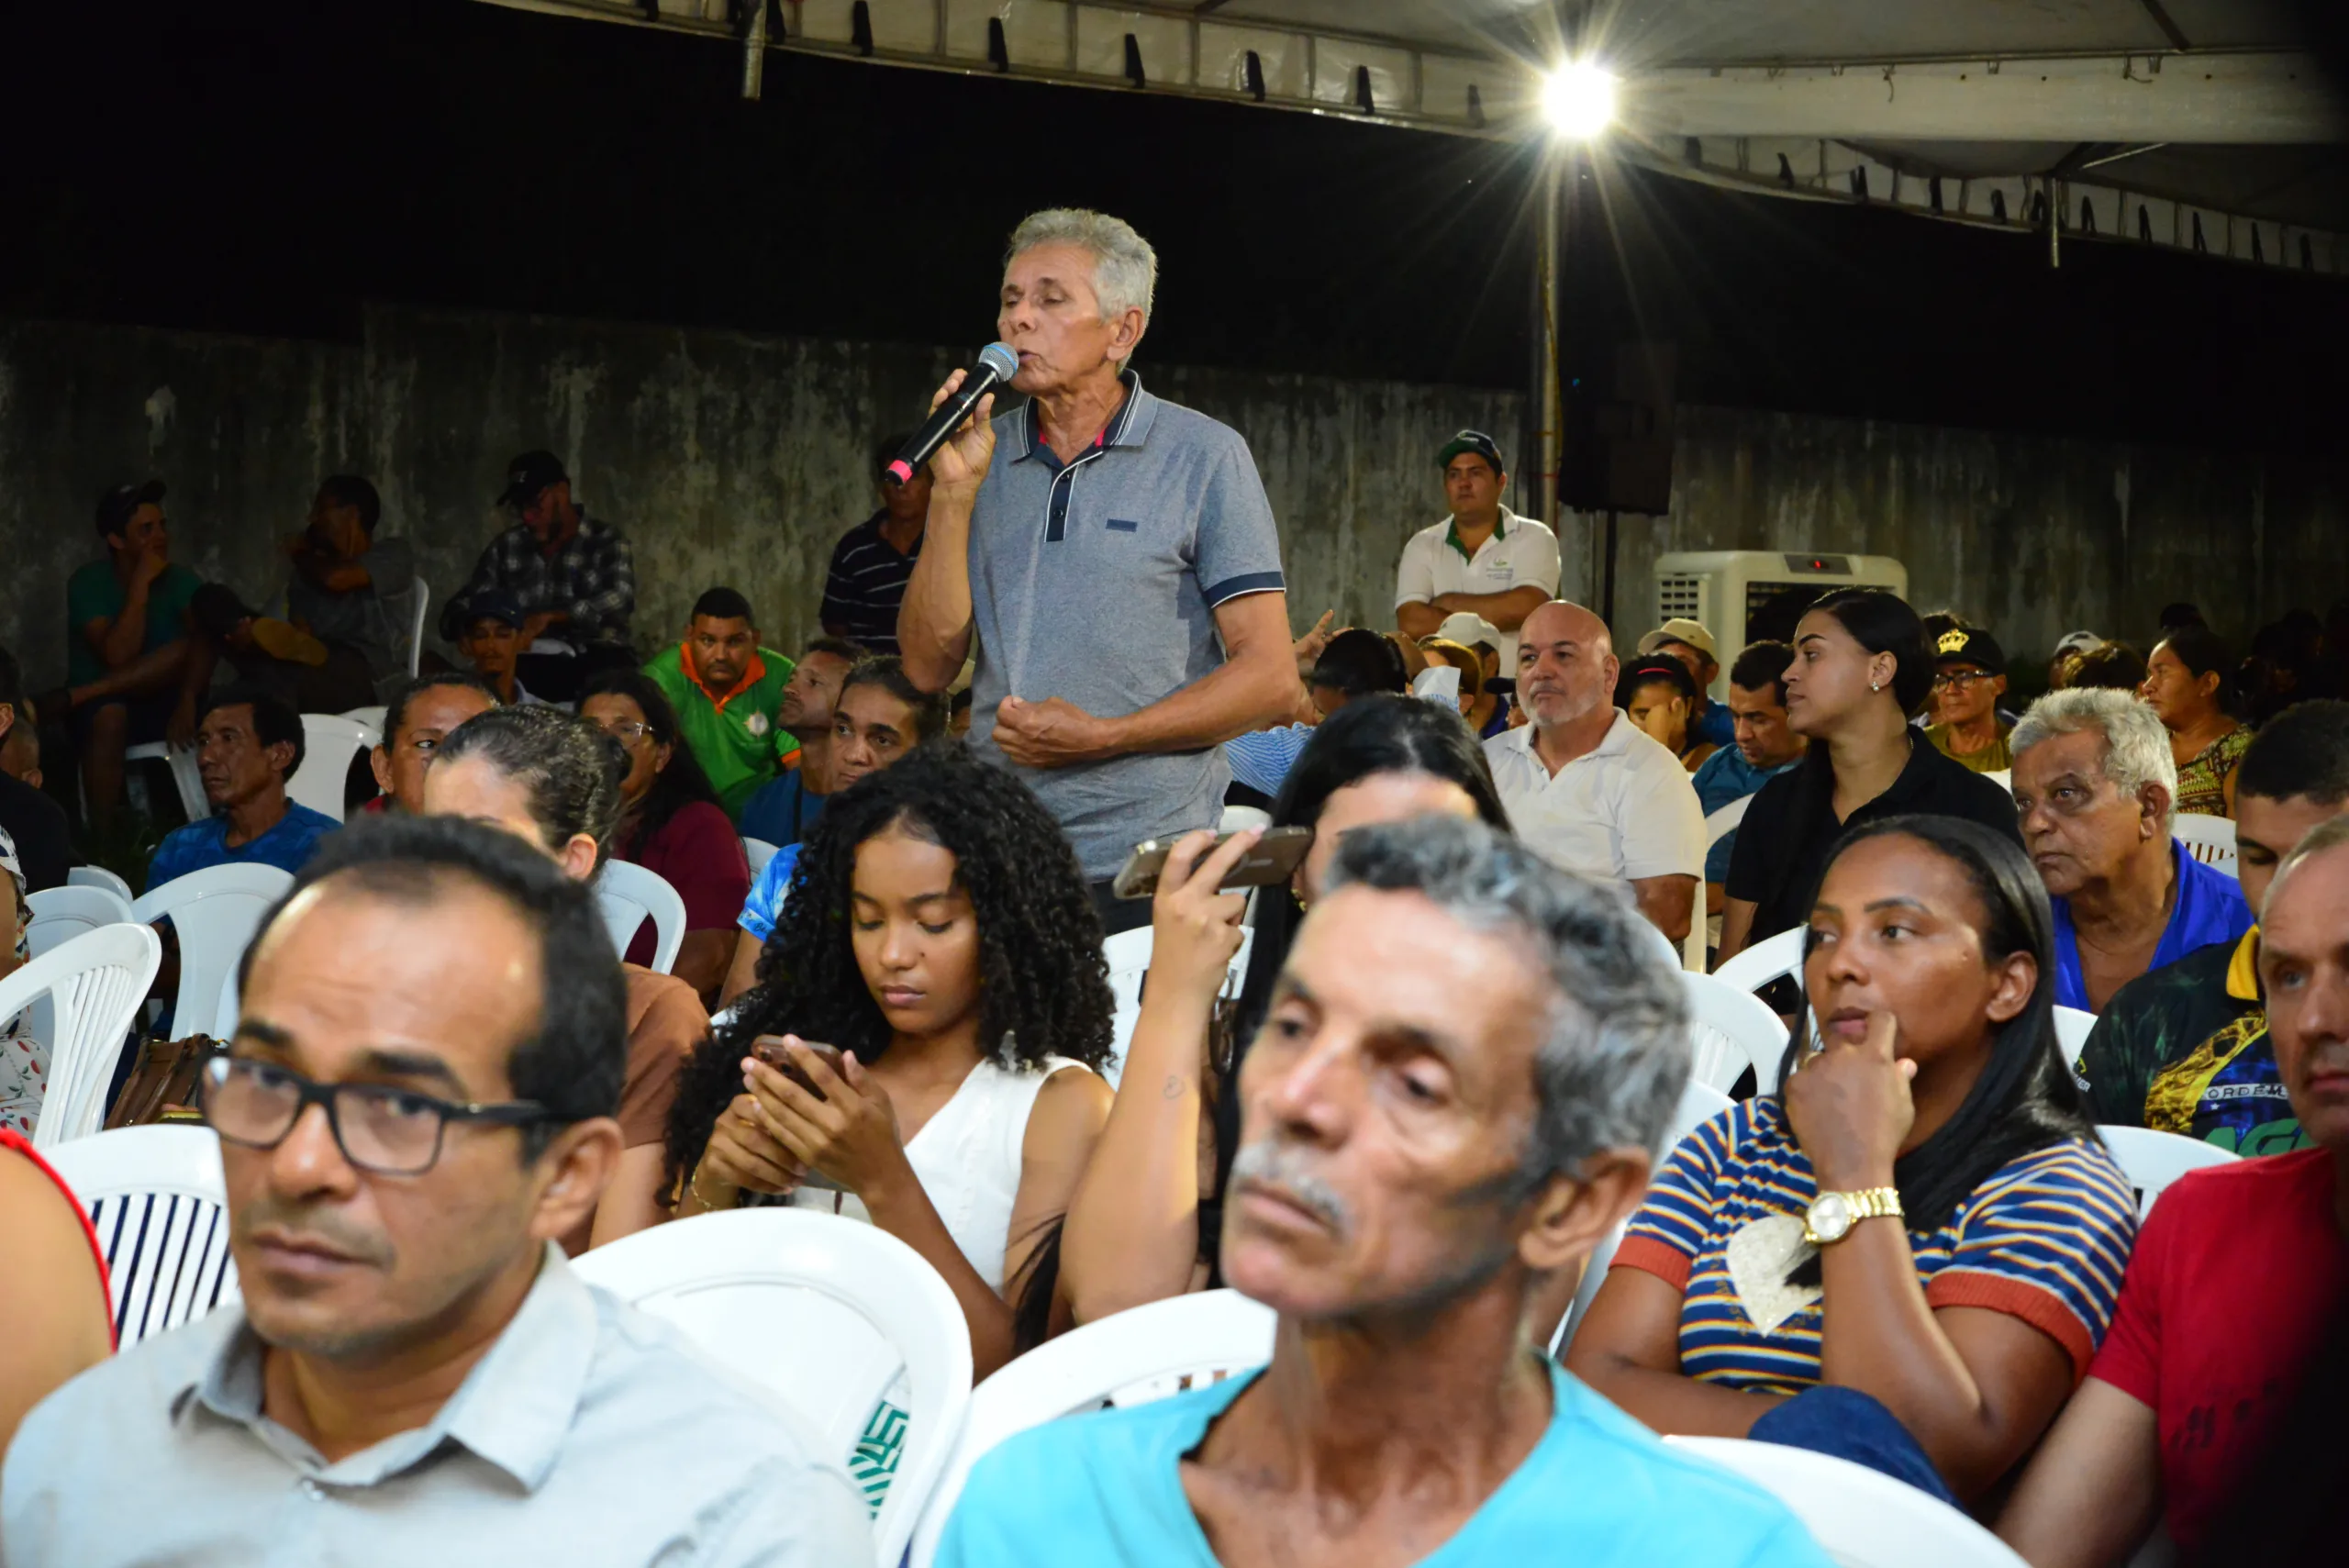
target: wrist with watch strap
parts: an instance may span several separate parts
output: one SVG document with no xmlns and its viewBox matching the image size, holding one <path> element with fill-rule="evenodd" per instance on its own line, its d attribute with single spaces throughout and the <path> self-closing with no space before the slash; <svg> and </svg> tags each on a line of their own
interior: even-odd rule
<svg viewBox="0 0 2349 1568">
<path fill-rule="evenodd" d="M 1826 1247 L 1844 1239 L 1860 1220 L 1875 1218 L 1903 1218 L 1904 1214 L 1898 1187 L 1887 1185 L 1849 1191 L 1821 1191 L 1806 1209 L 1804 1240 L 1814 1247 Z"/>
</svg>

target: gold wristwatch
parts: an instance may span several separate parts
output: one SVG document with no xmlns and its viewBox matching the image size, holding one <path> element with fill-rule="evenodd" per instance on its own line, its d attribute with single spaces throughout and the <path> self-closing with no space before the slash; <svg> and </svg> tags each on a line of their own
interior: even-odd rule
<svg viewBox="0 0 2349 1568">
<path fill-rule="evenodd" d="M 1859 1220 L 1879 1217 L 1902 1218 L 1903 1211 L 1898 1189 L 1890 1185 L 1849 1192 L 1820 1192 L 1807 1208 L 1804 1240 L 1812 1246 L 1824 1247 L 1842 1240 Z"/>
</svg>

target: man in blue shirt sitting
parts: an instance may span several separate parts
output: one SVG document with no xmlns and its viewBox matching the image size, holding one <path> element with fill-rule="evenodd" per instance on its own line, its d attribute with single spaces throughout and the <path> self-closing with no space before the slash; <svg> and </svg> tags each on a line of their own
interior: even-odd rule
<svg viewBox="0 0 2349 1568">
<path fill-rule="evenodd" d="M 195 737 L 198 770 L 212 813 L 169 834 L 150 860 L 147 885 L 150 889 L 193 872 L 219 864 L 258 862 L 298 873 L 320 839 L 341 826 L 335 818 L 289 800 L 284 787 L 303 762 L 305 744 L 301 717 L 282 702 L 250 687 L 232 687 L 213 695 L 200 715 Z"/>
<path fill-rule="evenodd" d="M 1272 1364 L 1262 1373 L 1122 1409 L 1051 1422 L 1013 1438 L 981 1459 L 947 1527 L 938 1561 L 945 1568 L 1072 1564 L 1166 1568 L 1279 1562 L 1503 1565 L 1569 1561 L 1591 1568 L 1712 1563 L 1812 1568 L 1828 1561 L 1787 1511 L 1761 1489 L 1673 1448 L 1544 1358 L 1525 1328 L 1536 1290 L 1576 1267 L 1638 1199 L 1688 1071 L 1686 1003 L 1630 902 L 1475 822 L 1426 817 L 1346 834 L 1325 892 L 1300 929 L 1238 1082 L 1241 1132 L 1225 1209 L 1219 1262 L 1228 1284 L 1279 1312 Z"/>
<path fill-rule="evenodd" d="M 2013 790 L 2024 844 L 2052 900 L 2058 1005 L 2099 1014 L 2121 985 L 2210 943 L 2237 940 L 2253 925 L 2236 879 L 2195 860 L 2171 835 L 2177 774 L 2167 732 L 2150 706 L 2127 692 L 2103 688 L 2073 688 L 2048 694 L 2032 706 L 2010 735 Z"/>
</svg>

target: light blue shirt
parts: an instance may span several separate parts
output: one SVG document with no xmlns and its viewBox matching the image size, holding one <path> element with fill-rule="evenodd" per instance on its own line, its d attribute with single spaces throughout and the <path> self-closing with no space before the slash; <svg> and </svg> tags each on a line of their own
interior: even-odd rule
<svg viewBox="0 0 2349 1568">
<path fill-rule="evenodd" d="M 769 861 L 755 880 L 737 925 L 763 943 L 770 940 L 805 847 L 803 842 L 783 846 Z"/>
<path fill-rule="evenodd" d="M 1278 796 L 1287 776 L 1315 732 L 1314 728 L 1299 723 L 1245 733 L 1225 742 L 1223 748 L 1232 779 L 1268 796 Z"/>
<path fill-rule="evenodd" d="M 1553 1410 L 1549 1429 L 1524 1462 L 1449 1540 L 1421 1561 L 1419 1568 L 1515 1568 L 1569 1562 L 1578 1568 L 1825 1568 L 1829 1560 L 1788 1511 L 1760 1487 L 1673 1448 L 1553 1363 Z M 1184 1492 L 1178 1464 L 1252 1379 L 1246 1377 L 1136 1407 L 1056 1420 L 1012 1438 L 980 1460 L 946 1528 L 937 1561 L 941 1568 L 1026 1568 L 1044 1564 L 1088 1568 L 1213 1568 L 1217 1561 Z"/>
<path fill-rule="evenodd" d="M 838 1464 L 817 1458 L 816 1439 L 761 1396 L 730 1382 L 682 1343 L 674 1329 L 585 1284 L 551 1243 L 537 1280 L 514 1319 L 430 1422 L 333 1462 L 263 1413 L 262 1346 L 234 1306 L 129 1350 L 73 1379 L 37 1407 L 19 1428 L 0 1481 L 0 1558 L 13 1568 L 96 1568 L 168 1562 L 182 1568 L 315 1568 L 324 1564 L 484 1568 L 544 1563 L 619 1568 L 837 1568 L 873 1562 L 866 1506 Z"/>
</svg>

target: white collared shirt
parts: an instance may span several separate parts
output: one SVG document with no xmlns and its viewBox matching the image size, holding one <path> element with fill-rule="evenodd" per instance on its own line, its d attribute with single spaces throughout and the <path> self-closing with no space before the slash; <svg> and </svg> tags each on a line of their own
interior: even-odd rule
<svg viewBox="0 0 2349 1568">
<path fill-rule="evenodd" d="M 1705 846 L 1704 818 L 1692 782 L 1680 761 L 1619 711 L 1596 749 L 1564 764 L 1553 775 L 1533 749 L 1535 730 L 1531 723 L 1498 733 L 1483 743 L 1497 787 L 1520 840 L 1552 864 L 1617 884 L 1675 873 L 1702 878 Z M 1704 922 L 1694 918 L 1691 941 L 1702 943 Z"/>
<path fill-rule="evenodd" d="M 1540 586 L 1548 596 L 1557 595 L 1561 571 L 1559 547 L 1553 530 L 1536 519 L 1520 517 L 1502 506 L 1495 531 L 1471 557 L 1454 540 L 1454 521 L 1449 516 L 1408 538 L 1399 559 L 1396 604 L 1430 603 L 1440 595 L 1456 593 L 1485 595 L 1506 593 L 1525 585 Z M 1497 669 L 1512 679 L 1517 666 L 1517 634 L 1504 630 Z"/>
</svg>

